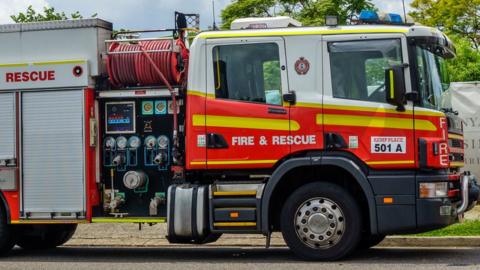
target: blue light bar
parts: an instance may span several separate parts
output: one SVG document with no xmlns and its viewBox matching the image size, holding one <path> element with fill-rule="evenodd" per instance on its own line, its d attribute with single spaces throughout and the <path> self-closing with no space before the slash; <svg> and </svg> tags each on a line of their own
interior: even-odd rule
<svg viewBox="0 0 480 270">
<path fill-rule="evenodd" d="M 377 13 L 375 11 L 369 10 L 362 10 L 359 16 L 359 20 L 361 21 L 368 22 L 377 22 L 379 21 L 379 17 Z"/>
<path fill-rule="evenodd" d="M 401 16 L 401 15 L 393 13 L 387 13 L 385 17 L 385 21 L 390 23 L 393 24 L 403 24 L 403 20 Z"/>
</svg>

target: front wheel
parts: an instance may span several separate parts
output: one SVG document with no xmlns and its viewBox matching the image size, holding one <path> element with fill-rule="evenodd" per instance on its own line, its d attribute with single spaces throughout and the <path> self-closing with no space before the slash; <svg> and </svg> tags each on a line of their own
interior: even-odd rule
<svg viewBox="0 0 480 270">
<path fill-rule="evenodd" d="M 361 236 L 361 232 L 362 218 L 358 204 L 346 190 L 339 186 L 334 184 L 322 182 L 315 182 L 299 188 L 288 198 L 283 208 L 281 219 L 281 227 L 283 236 L 287 244 L 296 255 L 309 260 L 338 260 L 348 255 L 356 248 Z"/>
</svg>

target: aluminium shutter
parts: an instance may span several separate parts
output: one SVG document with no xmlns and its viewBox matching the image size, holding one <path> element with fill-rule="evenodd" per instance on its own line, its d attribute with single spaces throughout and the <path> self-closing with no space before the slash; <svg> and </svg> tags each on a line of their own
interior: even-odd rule
<svg viewBox="0 0 480 270">
<path fill-rule="evenodd" d="M 22 130 L 23 146 L 23 192 L 24 212 L 33 216 L 46 217 L 40 213 L 67 213 L 84 212 L 85 206 L 84 155 L 83 113 L 84 103 L 83 90 L 24 92 L 22 96 L 22 116 L 23 126 Z"/>
<path fill-rule="evenodd" d="M 12 159 L 16 157 L 16 153 L 15 122 L 15 102 L 14 93 L 1 93 L 0 96 L 0 159 Z"/>
</svg>

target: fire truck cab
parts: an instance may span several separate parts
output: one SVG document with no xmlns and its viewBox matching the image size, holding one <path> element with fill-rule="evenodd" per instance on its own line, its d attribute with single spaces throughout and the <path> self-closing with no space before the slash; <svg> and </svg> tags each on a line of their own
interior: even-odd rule
<svg viewBox="0 0 480 270">
<path fill-rule="evenodd" d="M 442 96 L 449 84 L 445 61 L 456 54 L 450 40 L 438 30 L 423 26 L 366 24 L 346 26 L 298 27 L 298 22 L 284 18 L 240 21 L 233 25 L 236 30 L 200 32 L 191 42 L 188 33 L 197 16 L 177 13 L 176 29 L 156 30 L 165 35 L 160 38 L 140 38 L 137 31 L 112 35 L 112 24 L 98 19 L 7 25 L 0 26 L 0 192 L 0 250 L 3 254 L 16 245 L 26 249 L 57 247 L 70 239 L 78 224 L 98 222 L 167 223 L 169 242 L 199 244 L 216 241 L 223 233 L 256 233 L 270 237 L 272 232 L 281 232 L 288 246 L 298 255 L 306 259 L 331 260 L 343 258 L 356 249 L 374 246 L 390 234 L 428 231 L 455 223 L 478 199 L 478 190 L 470 173 L 459 171 L 463 165 L 463 141 L 461 121 L 450 108 L 442 108 Z"/>
</svg>

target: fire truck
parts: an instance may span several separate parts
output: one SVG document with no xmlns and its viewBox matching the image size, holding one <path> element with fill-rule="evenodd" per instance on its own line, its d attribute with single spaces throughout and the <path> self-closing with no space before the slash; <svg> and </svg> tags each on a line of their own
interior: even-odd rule
<svg viewBox="0 0 480 270">
<path fill-rule="evenodd" d="M 268 245 L 272 232 L 281 232 L 289 248 L 300 257 L 313 260 L 334 260 L 343 258 L 355 250 L 374 246 L 391 234 L 423 232 L 447 226 L 460 220 L 464 212 L 477 203 L 478 189 L 469 172 L 463 172 L 463 141 L 461 121 L 450 108 L 442 108 L 442 97 L 449 84 L 445 61 L 455 56 L 454 45 L 444 34 L 433 28 L 398 23 L 391 14 L 379 23 L 366 13 L 357 25 L 339 26 L 330 16 L 325 27 L 301 27 L 297 21 L 286 17 L 242 19 L 234 22 L 231 30 L 196 32 L 198 15 L 175 13 L 175 28 L 113 33 L 111 23 L 98 19 L 89 19 L 0 25 L 0 252 L 5 255 L 16 245 L 24 249 L 45 249 L 60 246 L 71 238 L 80 223 L 111 223 L 166 224 L 170 243 L 203 244 L 216 241 L 222 234 L 263 234 Z"/>
</svg>

